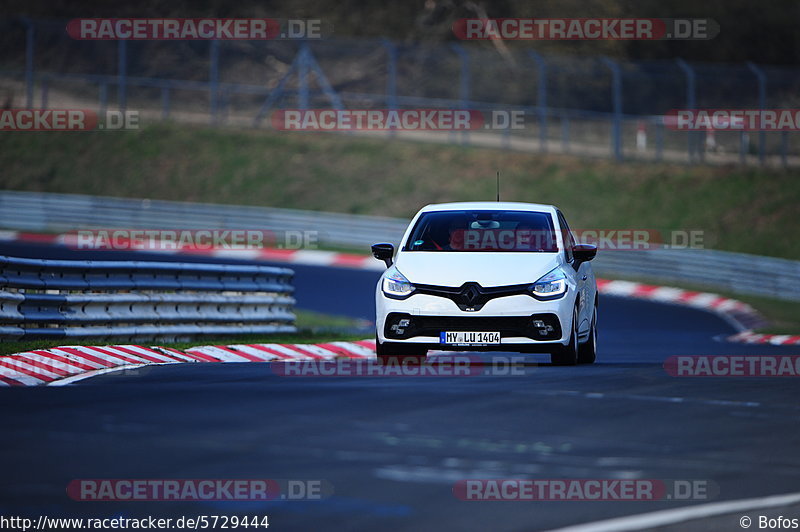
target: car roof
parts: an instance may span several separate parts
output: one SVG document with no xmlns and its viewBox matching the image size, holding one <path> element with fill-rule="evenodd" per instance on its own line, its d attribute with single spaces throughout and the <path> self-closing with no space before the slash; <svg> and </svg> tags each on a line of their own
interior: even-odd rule
<svg viewBox="0 0 800 532">
<path fill-rule="evenodd" d="M 557 211 L 555 206 L 547 204 L 542 204 L 518 202 L 498 202 L 484 201 L 482 202 L 457 202 L 433 204 L 427 205 L 420 210 L 420 213 L 426 212 L 437 211 L 476 210 L 517 210 L 537 212 L 547 212 L 553 214 Z"/>
</svg>

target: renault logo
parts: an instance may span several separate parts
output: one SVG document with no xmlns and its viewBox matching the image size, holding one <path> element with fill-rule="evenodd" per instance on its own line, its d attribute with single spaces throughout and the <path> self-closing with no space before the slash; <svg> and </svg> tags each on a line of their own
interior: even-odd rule
<svg viewBox="0 0 800 532">
<path fill-rule="evenodd" d="M 474 285 L 469 285 L 463 288 L 460 295 L 463 301 L 470 307 L 474 306 L 478 299 L 480 295 L 480 290 Z"/>
</svg>

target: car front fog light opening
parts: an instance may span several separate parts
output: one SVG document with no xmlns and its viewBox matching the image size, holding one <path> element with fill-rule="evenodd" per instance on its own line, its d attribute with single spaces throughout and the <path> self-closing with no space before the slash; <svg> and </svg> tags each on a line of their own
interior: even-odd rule
<svg viewBox="0 0 800 532">
<path fill-rule="evenodd" d="M 531 338 L 539 340 L 551 340 L 559 338 L 561 334 L 561 330 L 558 318 L 555 314 L 548 313 L 536 314 L 530 316 L 527 329 L 527 335 Z"/>
<path fill-rule="evenodd" d="M 390 317 L 387 321 L 387 337 L 402 338 L 407 335 L 407 333 L 412 326 L 412 321 L 410 317 L 401 315 L 396 315 Z"/>
<path fill-rule="evenodd" d="M 533 319 L 532 323 L 535 328 L 540 336 L 547 336 L 551 334 L 554 330 L 553 326 L 540 319 Z"/>
</svg>

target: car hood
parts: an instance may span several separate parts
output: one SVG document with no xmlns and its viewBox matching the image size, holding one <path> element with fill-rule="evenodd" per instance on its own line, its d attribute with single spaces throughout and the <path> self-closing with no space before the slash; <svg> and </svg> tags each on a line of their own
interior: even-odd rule
<svg viewBox="0 0 800 532">
<path fill-rule="evenodd" d="M 476 282 L 485 287 L 532 283 L 559 265 L 559 253 L 531 252 L 414 252 L 399 252 L 395 263 L 397 268 L 411 283 L 458 287 L 467 282 Z"/>
</svg>

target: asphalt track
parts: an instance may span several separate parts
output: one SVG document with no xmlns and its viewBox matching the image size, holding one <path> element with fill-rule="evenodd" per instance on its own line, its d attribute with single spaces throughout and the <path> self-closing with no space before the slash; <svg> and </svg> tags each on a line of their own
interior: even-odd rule
<svg viewBox="0 0 800 532">
<path fill-rule="evenodd" d="M 689 308 L 601 296 L 599 356 L 596 365 L 568 368 L 548 366 L 545 357 L 531 355 L 522 376 L 324 378 L 275 376 L 266 364 L 199 364 L 150 367 L 136 372 L 95 377 L 73 386 L 0 389 L 0 514 L 88 517 L 269 514 L 271 530 L 485 530 L 498 531 L 539 530 L 709 501 L 465 502 L 452 496 L 453 483 L 468 478 L 696 479 L 709 481 L 720 488 L 716 501 L 797 492 L 800 475 L 800 406 L 795 378 L 674 378 L 661 367 L 669 355 L 720 354 L 798 354 L 798 348 L 722 343 L 713 337 L 735 332 L 731 325 L 713 314 Z M 321 501 L 223 502 L 76 502 L 65 495 L 67 482 L 81 478 L 236 478 L 325 479 L 334 487 L 335 495 Z M 293 265 L 299 308 L 371 318 L 376 272 Z M 77 255 L 68 249 L 4 243 L 0 254 L 57 258 Z M 740 530 L 737 515 L 716 520 L 719 530 Z M 110 258 L 107 252 L 83 257 Z M 481 354 L 490 365 L 495 354 Z"/>
</svg>

